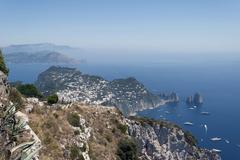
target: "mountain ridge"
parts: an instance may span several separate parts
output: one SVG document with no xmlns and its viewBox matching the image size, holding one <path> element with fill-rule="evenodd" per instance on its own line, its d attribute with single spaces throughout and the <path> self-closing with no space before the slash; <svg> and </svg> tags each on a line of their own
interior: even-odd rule
<svg viewBox="0 0 240 160">
<path fill-rule="evenodd" d="M 115 106 L 119 108 L 125 115 L 132 115 L 139 111 L 146 109 L 158 107 L 167 103 L 173 102 L 178 102 L 179 98 L 177 96 L 173 98 L 166 98 L 164 99 L 159 96 L 152 93 L 141 83 L 134 78 L 130 77 L 125 79 L 117 79 L 110 81 L 106 80 L 102 77 L 93 75 L 83 74 L 79 70 L 72 68 L 62 67 L 56 66 L 52 66 L 43 72 L 39 74 L 37 81 L 35 83 L 38 88 L 42 92 L 47 95 L 52 94 L 56 92 L 61 102 L 66 103 L 78 101 L 82 101 L 87 103 L 110 106 Z"/>
</svg>

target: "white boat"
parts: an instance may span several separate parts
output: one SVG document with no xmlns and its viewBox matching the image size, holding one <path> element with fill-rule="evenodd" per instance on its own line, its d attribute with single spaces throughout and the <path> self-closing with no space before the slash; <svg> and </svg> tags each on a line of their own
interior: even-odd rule
<svg viewBox="0 0 240 160">
<path fill-rule="evenodd" d="M 204 125 L 205 131 L 207 134 L 208 129 L 207 125 L 206 124 Z"/>
<path fill-rule="evenodd" d="M 213 153 L 214 152 L 220 153 L 222 151 L 218 149 L 212 149 Z"/>
<path fill-rule="evenodd" d="M 223 139 L 219 137 L 215 137 L 210 139 L 213 141 L 221 141 Z"/>
<path fill-rule="evenodd" d="M 171 113 L 169 111 L 165 111 L 166 115 L 167 114 Z"/>
<path fill-rule="evenodd" d="M 184 125 L 193 125 L 193 123 L 191 122 L 185 122 Z"/>
<path fill-rule="evenodd" d="M 193 106 L 193 108 L 197 108 L 197 106 Z"/>
<path fill-rule="evenodd" d="M 228 145 L 230 142 L 231 141 L 225 140 L 225 141 Z"/>
<path fill-rule="evenodd" d="M 202 115 L 209 115 L 211 113 L 207 112 L 201 112 Z"/>
<path fill-rule="evenodd" d="M 163 115 L 160 115 L 160 118 L 163 118 Z"/>
<path fill-rule="evenodd" d="M 192 108 L 188 108 L 189 110 L 193 110 L 195 108 L 190 107 Z"/>
</svg>

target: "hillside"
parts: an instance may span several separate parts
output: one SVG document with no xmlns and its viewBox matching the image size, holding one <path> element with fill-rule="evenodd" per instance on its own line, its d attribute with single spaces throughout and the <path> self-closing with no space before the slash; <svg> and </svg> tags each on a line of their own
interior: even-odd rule
<svg viewBox="0 0 240 160">
<path fill-rule="evenodd" d="M 178 98 L 176 95 L 170 98 L 163 98 L 150 92 L 146 87 L 134 78 L 130 77 L 125 79 L 118 79 L 111 81 L 106 80 L 103 78 L 98 76 L 83 74 L 79 71 L 73 68 L 59 67 L 52 66 L 48 69 L 40 74 L 36 82 L 36 86 L 46 95 L 51 94 L 57 92 L 59 98 L 62 103 L 67 103 L 79 101 L 86 102 L 86 103 L 110 106 L 115 106 L 121 110 L 125 115 L 135 114 L 135 112 L 143 110 L 160 106 L 169 102 L 177 102 Z"/>
<path fill-rule="evenodd" d="M 71 156 L 72 148 L 76 145 L 80 149 L 79 153 L 83 153 L 85 159 L 91 159 L 96 160 L 100 159 L 109 160 L 115 160 L 119 159 L 119 143 L 123 142 L 127 139 L 133 140 L 138 149 L 137 154 L 140 160 L 148 159 L 150 160 L 167 159 L 183 160 L 190 159 L 202 159 L 217 160 L 221 158 L 218 155 L 211 151 L 198 148 L 195 140 L 193 136 L 176 125 L 166 121 L 154 121 L 146 119 L 132 117 L 129 119 L 125 118 L 116 108 L 112 108 L 101 106 L 96 106 L 77 103 L 73 103 L 71 106 L 61 105 L 54 106 L 60 109 L 48 109 L 48 107 L 40 107 L 35 103 L 33 110 L 29 115 L 30 125 L 37 134 L 43 143 L 43 148 L 40 153 L 40 159 L 67 159 Z M 68 116 L 73 113 L 79 114 L 80 120 L 80 127 L 75 127 L 70 125 Z"/>
<path fill-rule="evenodd" d="M 67 56 L 61 53 L 53 51 L 38 51 L 40 52 L 35 52 L 31 53 L 27 52 L 16 52 L 10 53 L 5 55 L 6 59 L 7 62 L 10 63 L 56 63 L 73 64 L 80 63 L 80 61 L 74 60 L 74 59 Z"/>
</svg>

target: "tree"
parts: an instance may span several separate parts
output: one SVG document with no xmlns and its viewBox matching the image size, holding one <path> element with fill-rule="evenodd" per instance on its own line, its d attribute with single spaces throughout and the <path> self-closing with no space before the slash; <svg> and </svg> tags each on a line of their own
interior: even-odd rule
<svg viewBox="0 0 240 160">
<path fill-rule="evenodd" d="M 28 97 L 36 97 L 41 98 L 42 96 L 42 95 L 38 90 L 33 84 L 21 84 L 17 86 L 17 90 L 22 94 Z"/>
<path fill-rule="evenodd" d="M 54 104 L 58 102 L 58 96 L 55 94 L 48 96 L 47 100 L 48 104 Z"/>
<path fill-rule="evenodd" d="M 138 159 L 137 152 L 137 146 L 136 142 L 132 139 L 128 138 L 124 138 L 123 140 L 122 138 L 118 144 L 118 147 L 117 154 L 121 160 L 136 160 Z"/>
<path fill-rule="evenodd" d="M 9 70 L 6 66 L 3 55 L 1 49 L 0 50 L 0 69 L 4 74 L 8 75 L 9 71 Z"/>
</svg>

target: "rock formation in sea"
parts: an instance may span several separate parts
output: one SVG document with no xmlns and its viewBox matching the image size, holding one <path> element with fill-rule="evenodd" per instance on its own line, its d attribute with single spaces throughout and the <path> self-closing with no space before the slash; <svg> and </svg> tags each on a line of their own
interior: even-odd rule
<svg viewBox="0 0 240 160">
<path fill-rule="evenodd" d="M 162 93 L 158 95 L 163 99 L 167 100 L 171 100 L 175 103 L 178 103 L 180 100 L 179 96 L 176 94 L 178 93 L 172 92 L 170 94 Z"/>
<path fill-rule="evenodd" d="M 186 102 L 188 105 L 192 105 L 199 106 L 203 104 L 204 100 L 203 101 L 203 96 L 199 93 L 195 93 L 194 96 L 191 96 L 187 97 Z"/>
</svg>

